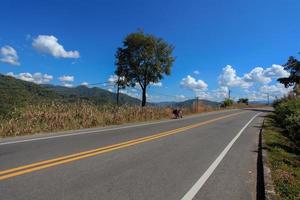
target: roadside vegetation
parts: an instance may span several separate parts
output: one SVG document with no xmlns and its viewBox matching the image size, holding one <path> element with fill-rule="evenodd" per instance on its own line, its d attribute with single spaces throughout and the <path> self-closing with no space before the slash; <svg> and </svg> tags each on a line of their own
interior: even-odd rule
<svg viewBox="0 0 300 200">
<path fill-rule="evenodd" d="M 291 200 L 300 199 L 300 75 L 300 63 L 295 57 L 290 57 L 288 61 L 284 66 L 286 70 L 290 72 L 290 77 L 279 78 L 278 81 L 288 87 L 293 87 L 293 91 L 290 92 L 288 96 L 277 100 L 272 104 L 275 110 L 274 113 L 269 115 L 264 126 L 264 130 L 265 146 L 268 152 L 268 159 L 276 191 L 280 199 Z"/>
<path fill-rule="evenodd" d="M 109 105 L 109 104 L 100 106 L 86 101 L 80 101 L 73 103 L 65 103 L 57 102 L 37 104 L 30 105 L 23 107 L 17 107 L 8 115 L 4 116 L 0 116 L 0 137 L 16 136 L 36 133 L 58 131 L 79 129 L 82 128 L 88 128 L 138 122 L 162 119 L 169 119 L 173 117 L 172 108 L 151 107 L 129 106 L 125 105 L 123 106 Z M 186 115 L 194 113 L 213 111 L 214 109 L 208 106 L 199 105 L 198 108 L 192 107 L 183 108 L 183 114 Z"/>
<path fill-rule="evenodd" d="M 265 119 L 264 130 L 264 137 L 265 147 L 268 153 L 268 164 L 271 170 L 271 173 L 277 196 L 278 194 L 278 199 L 289 200 L 293 200 L 300 199 L 300 151 L 299 144 L 292 138 L 287 130 L 279 126 L 277 119 L 275 114 L 271 114 Z M 297 128 L 300 129 L 300 127 Z"/>
</svg>

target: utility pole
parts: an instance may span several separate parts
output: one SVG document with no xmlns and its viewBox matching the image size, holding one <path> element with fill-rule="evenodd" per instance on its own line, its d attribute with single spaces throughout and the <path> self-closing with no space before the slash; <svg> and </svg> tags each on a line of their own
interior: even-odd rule
<svg viewBox="0 0 300 200">
<path fill-rule="evenodd" d="M 229 88 L 228 93 L 228 98 L 231 99 L 231 90 Z"/>
<path fill-rule="evenodd" d="M 116 83 L 117 87 L 117 97 L 116 95 L 117 101 L 117 106 L 119 106 L 119 102 L 120 90 L 120 78 L 118 75 L 118 79 Z"/>
<path fill-rule="evenodd" d="M 197 95 L 196 100 L 196 111 L 198 114 L 199 109 L 198 111 L 199 103 L 199 97 Z"/>
<path fill-rule="evenodd" d="M 268 106 L 270 102 L 269 101 L 269 93 L 267 93 L 267 104 Z"/>
</svg>

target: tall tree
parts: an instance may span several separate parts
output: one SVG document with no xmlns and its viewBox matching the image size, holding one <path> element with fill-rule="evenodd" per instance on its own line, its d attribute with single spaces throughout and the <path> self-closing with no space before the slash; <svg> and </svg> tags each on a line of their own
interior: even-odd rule
<svg viewBox="0 0 300 200">
<path fill-rule="evenodd" d="M 120 89 L 125 89 L 128 85 L 129 87 L 129 83 L 126 78 L 126 71 L 124 71 L 124 69 L 120 67 L 120 68 L 118 67 L 115 72 L 115 73 L 117 77 L 117 81 L 116 79 L 115 84 L 117 87 L 117 105 L 119 105 L 119 99 L 120 93 Z"/>
<path fill-rule="evenodd" d="M 249 104 L 249 102 L 248 98 L 240 98 L 237 103 L 243 103 L 247 105 Z"/>
<path fill-rule="evenodd" d="M 139 32 L 132 33 L 126 36 L 123 42 L 123 47 L 118 48 L 116 55 L 116 64 L 117 68 L 116 72 L 118 71 L 122 72 L 125 81 L 125 85 L 129 85 L 133 87 L 138 83 L 142 90 L 142 106 L 146 106 L 146 102 L 147 86 L 151 83 L 157 83 L 163 78 L 164 74 L 170 75 L 172 65 L 175 59 L 172 55 L 173 50 L 173 46 L 169 44 L 162 39 L 139 31 Z"/>
<path fill-rule="evenodd" d="M 298 61 L 295 57 L 291 56 L 288 60 L 288 62 L 284 65 L 284 69 L 289 72 L 290 72 L 290 76 L 286 78 L 279 78 L 278 81 L 283 84 L 284 84 L 286 88 L 292 86 L 294 87 L 294 91 L 298 97 L 300 94 L 300 61 Z"/>
</svg>

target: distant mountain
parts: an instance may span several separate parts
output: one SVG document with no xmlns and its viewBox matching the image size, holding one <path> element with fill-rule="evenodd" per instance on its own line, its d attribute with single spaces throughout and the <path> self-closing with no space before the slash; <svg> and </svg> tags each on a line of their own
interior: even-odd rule
<svg viewBox="0 0 300 200">
<path fill-rule="evenodd" d="M 156 106 L 167 107 L 189 107 L 193 105 L 198 100 L 194 99 L 189 99 L 191 100 L 188 100 L 180 102 L 163 102 L 155 103 Z M 199 99 L 199 104 L 201 104 L 205 106 L 209 106 L 215 108 L 215 107 L 219 107 L 221 104 L 222 103 L 207 100 L 201 99 L 200 101 Z"/>
<path fill-rule="evenodd" d="M 263 101 L 249 101 L 249 104 L 265 104 L 269 103 L 265 100 L 261 100 Z M 272 103 L 271 100 L 270 103 Z"/>
<path fill-rule="evenodd" d="M 30 104 L 45 102 L 57 101 L 66 102 L 72 102 L 80 99 L 85 100 L 92 102 L 97 105 L 104 104 L 112 104 L 116 103 L 116 94 L 100 88 L 89 88 L 84 86 L 80 86 L 73 88 L 69 88 L 60 86 L 48 85 L 40 85 L 33 83 L 17 79 L 10 76 L 7 76 L 0 74 L 0 115 L 7 114 L 12 114 L 13 107 L 21 107 Z M 125 94 L 120 94 L 120 103 L 123 104 L 136 105 L 140 105 L 140 100 L 136 98 L 131 97 Z"/>
<path fill-rule="evenodd" d="M 41 85 L 42 87 L 54 92 L 58 94 L 62 97 L 67 99 L 72 100 L 82 99 L 90 101 L 97 105 L 110 103 L 115 105 L 116 101 L 116 93 L 113 93 L 103 89 L 95 87 L 91 88 L 84 86 L 80 86 L 72 88 L 60 86 L 48 85 Z M 142 104 L 140 100 L 136 98 L 134 98 L 125 94 L 120 94 L 120 104 L 137 105 L 138 105 Z"/>
<path fill-rule="evenodd" d="M 72 88 L 60 86 L 50 85 L 41 85 L 17 79 L 10 76 L 0 75 L 0 116 L 4 114 L 13 114 L 13 107 L 20 107 L 31 104 L 39 103 L 56 101 L 67 102 L 72 102 L 80 100 L 85 100 L 93 103 L 97 105 L 110 104 L 116 104 L 116 94 L 100 88 L 95 87 L 91 88 L 84 86 L 80 86 Z M 197 100 L 194 99 L 181 102 L 171 102 L 151 103 L 147 104 L 153 106 L 168 107 L 184 107 L 191 106 Z M 120 94 L 120 103 L 130 105 L 140 105 L 141 101 L 125 94 Z M 216 107 L 220 105 L 220 103 L 206 100 L 199 100 L 200 103 L 207 106 Z"/>
<path fill-rule="evenodd" d="M 50 91 L 44 88 L 39 85 L 29 82 L 23 81 L 9 76 L 1 75 L 0 73 L 0 115 L 3 114 L 12 113 L 12 111 L 13 107 L 26 105 L 30 103 L 35 103 L 54 100 L 55 99 L 62 99 L 59 95 L 52 91 Z"/>
</svg>

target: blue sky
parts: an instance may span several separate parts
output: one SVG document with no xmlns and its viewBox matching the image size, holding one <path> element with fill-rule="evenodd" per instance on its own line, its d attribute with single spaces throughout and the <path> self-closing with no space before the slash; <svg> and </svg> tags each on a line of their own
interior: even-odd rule
<svg viewBox="0 0 300 200">
<path fill-rule="evenodd" d="M 296 0 L 197 0 L 190 1 L 168 0 L 163 1 L 113 0 L 54 0 L 32 1 L 2 0 L 0 8 L 0 44 L 1 52 L 0 73 L 7 74 L 20 78 L 41 83 L 64 84 L 68 86 L 75 86 L 85 82 L 94 83 L 107 81 L 114 72 L 115 51 L 122 43 L 123 38 L 128 34 L 139 29 L 163 38 L 175 46 L 174 54 L 176 58 L 171 75 L 162 80 L 162 86 L 151 86 L 148 93 L 150 101 L 180 100 L 196 96 L 212 100 L 222 100 L 230 87 L 233 97 L 247 97 L 253 100 L 259 100 L 266 99 L 266 93 L 270 93 L 271 98 L 282 95 L 288 91 L 274 81 L 279 76 L 288 75 L 278 66 L 284 64 L 290 55 L 296 55 L 300 50 L 300 17 L 299 13 L 300 1 Z M 138 95 L 136 91 L 129 88 L 126 92 L 134 96 Z M 169 94 L 175 97 L 163 96 Z"/>
</svg>

